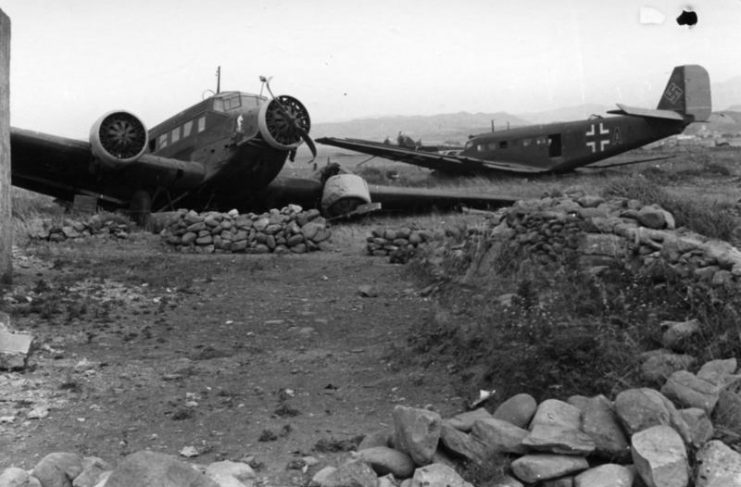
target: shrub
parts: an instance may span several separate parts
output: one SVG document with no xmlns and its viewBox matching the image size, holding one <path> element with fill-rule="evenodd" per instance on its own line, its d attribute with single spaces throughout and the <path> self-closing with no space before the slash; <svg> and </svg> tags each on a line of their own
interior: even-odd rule
<svg viewBox="0 0 741 487">
<path fill-rule="evenodd" d="M 686 352 L 697 357 L 698 363 L 741 354 L 741 297 L 701 284 L 689 284 L 666 265 L 658 263 L 634 272 L 617 266 L 606 270 L 597 278 L 584 273 L 574 260 L 567 259 L 556 269 L 542 270 L 538 267 L 513 265 L 513 254 L 502 255 L 499 260 L 507 264 L 505 273 L 495 270 L 473 285 L 463 286 L 456 282 L 466 271 L 459 263 L 467 261 L 465 256 L 449 254 L 444 256 L 451 261 L 437 267 L 445 270 L 445 280 L 437 276 L 441 311 L 412 326 L 408 346 L 427 357 L 449 361 L 460 376 L 461 393 L 482 388 L 495 388 L 502 399 L 519 392 L 527 392 L 537 397 L 567 397 L 574 394 L 612 394 L 624 388 L 643 385 L 639 372 L 639 352 L 660 347 L 660 320 L 680 321 L 696 318 L 702 323 L 702 335 L 687 346 Z M 417 278 L 425 277 L 424 273 L 416 272 Z"/>
</svg>

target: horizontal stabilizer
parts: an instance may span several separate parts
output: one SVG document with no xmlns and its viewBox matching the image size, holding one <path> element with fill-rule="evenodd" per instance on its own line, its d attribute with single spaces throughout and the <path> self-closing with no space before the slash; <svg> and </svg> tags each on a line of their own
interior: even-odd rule
<svg viewBox="0 0 741 487">
<path fill-rule="evenodd" d="M 615 114 L 658 119 L 668 120 L 685 121 L 684 117 L 679 113 L 671 110 L 651 109 L 631 107 L 621 104 L 616 104 L 620 109 L 610 110 L 607 113 Z"/>
</svg>

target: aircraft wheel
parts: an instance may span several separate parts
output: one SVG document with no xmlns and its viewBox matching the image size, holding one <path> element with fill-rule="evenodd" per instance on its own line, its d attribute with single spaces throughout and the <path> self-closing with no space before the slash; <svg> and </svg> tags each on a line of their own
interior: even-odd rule
<svg viewBox="0 0 741 487">
<path fill-rule="evenodd" d="M 340 217 L 354 211 L 359 206 L 366 203 L 362 198 L 351 197 L 341 198 L 325 210 L 327 214 L 326 216 L 330 218 Z"/>
<path fill-rule="evenodd" d="M 136 224 L 144 228 L 148 228 L 151 222 L 151 206 L 152 202 L 151 195 L 146 190 L 139 190 L 134 193 L 131 199 L 130 206 L 130 215 Z"/>
</svg>

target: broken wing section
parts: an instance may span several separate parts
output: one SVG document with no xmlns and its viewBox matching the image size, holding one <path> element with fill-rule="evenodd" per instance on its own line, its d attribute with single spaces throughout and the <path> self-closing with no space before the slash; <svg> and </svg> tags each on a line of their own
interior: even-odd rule
<svg viewBox="0 0 741 487">
<path fill-rule="evenodd" d="M 525 174 L 546 173 L 547 169 L 529 166 L 519 162 L 487 160 L 458 155 L 446 155 L 438 153 L 392 146 L 386 144 L 358 139 L 324 137 L 315 140 L 322 144 L 338 147 L 426 168 L 437 171 L 456 174 L 469 174 L 492 173 L 515 174 Z"/>
<path fill-rule="evenodd" d="M 473 191 L 465 188 L 417 188 L 376 185 L 368 185 L 371 202 L 381 204 L 380 210 L 384 212 L 405 213 L 422 212 L 436 210 L 445 211 L 459 208 L 463 206 L 484 209 L 492 209 L 511 205 L 519 199 L 512 196 Z M 305 208 L 320 208 L 323 194 L 323 186 L 320 181 L 312 179 L 278 177 L 260 196 L 260 201 L 265 208 L 284 206 L 288 204 L 298 204 Z"/>
<path fill-rule="evenodd" d="M 380 203 L 382 211 L 402 212 L 420 212 L 436 210 L 441 211 L 447 211 L 467 207 L 483 209 L 494 209 L 514 204 L 518 199 L 511 196 L 472 192 L 466 189 L 428 188 L 419 188 L 373 185 L 369 185 L 371 200 L 376 203 Z"/>
</svg>

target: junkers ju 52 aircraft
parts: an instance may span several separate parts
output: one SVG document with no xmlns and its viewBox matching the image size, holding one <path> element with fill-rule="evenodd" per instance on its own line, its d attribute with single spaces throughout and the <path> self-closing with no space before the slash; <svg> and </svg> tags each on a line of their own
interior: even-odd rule
<svg viewBox="0 0 741 487">
<path fill-rule="evenodd" d="M 331 138 L 319 138 L 317 142 L 424 167 L 443 173 L 461 174 L 474 173 L 515 174 L 528 175 L 567 172 L 596 162 L 681 132 L 689 123 L 706 121 L 712 111 L 708 72 L 699 65 L 675 66 L 656 109 L 636 108 L 618 104 L 618 109 L 607 112 L 620 116 L 610 117 L 593 116 L 588 120 L 521 127 L 473 136 L 467 141 L 463 150 L 456 154 L 427 151 L 412 147 L 397 146 L 357 139 Z"/>
<path fill-rule="evenodd" d="M 511 200 L 488 195 L 472 195 L 459 192 L 366 185 L 365 181 L 354 175 L 339 175 L 321 180 L 277 177 L 288 158 L 292 160 L 299 145 L 305 141 L 315 157 L 316 149 L 309 135 L 310 119 L 308 111 L 298 99 L 287 95 L 273 96 L 267 79 L 260 78 L 271 97 L 234 91 L 216 93 L 148 130 L 140 119 L 126 111 L 114 111 L 104 115 L 93 124 L 88 141 L 75 140 L 11 127 L 11 148 L 12 184 L 70 202 L 79 194 L 95 197 L 100 207 L 129 208 L 139 220 L 144 220 L 152 210 L 159 211 L 180 208 L 227 210 L 231 208 L 257 210 L 293 203 L 308 207 L 322 207 L 329 216 L 348 213 L 372 200 L 388 209 L 436 206 L 440 208 L 460 204 L 475 206 L 509 204 Z M 329 185 L 333 191 L 328 195 L 326 190 Z"/>
</svg>

